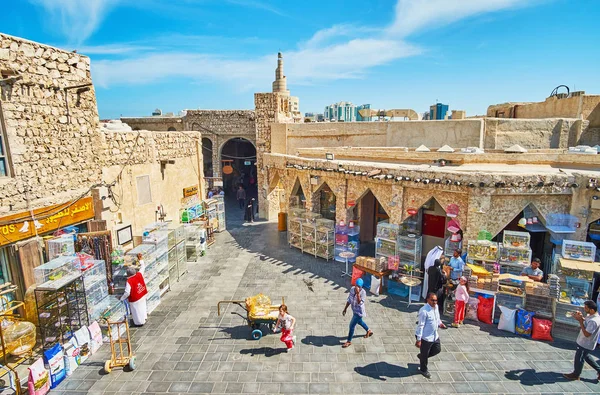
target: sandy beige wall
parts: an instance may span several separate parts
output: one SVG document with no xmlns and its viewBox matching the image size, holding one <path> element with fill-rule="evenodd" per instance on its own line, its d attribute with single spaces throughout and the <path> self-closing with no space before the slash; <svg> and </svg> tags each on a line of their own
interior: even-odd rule
<svg viewBox="0 0 600 395">
<path fill-rule="evenodd" d="M 429 147 L 440 147 L 446 144 L 455 147 L 480 146 L 482 142 L 482 134 L 483 120 L 475 120 L 380 122 L 326 123 L 287 124 L 287 154 L 294 154 L 300 148 L 353 146 L 358 147 L 396 146 L 417 147 L 423 144 Z M 277 128 L 277 147 L 281 147 L 281 131 Z"/>
<path fill-rule="evenodd" d="M 183 188 L 195 185 L 199 182 L 194 168 L 197 164 L 195 158 L 177 158 L 175 165 L 167 165 L 164 174 L 164 180 L 161 172 L 160 163 L 140 164 L 127 166 L 123 173 L 121 182 L 123 189 L 117 186 L 116 191 L 122 195 L 120 199 L 121 203 L 120 208 L 115 207 L 111 210 L 121 212 L 123 224 L 117 224 L 117 213 L 113 213 L 109 210 L 105 210 L 102 215 L 102 219 L 106 220 L 108 228 L 114 230 L 119 229 L 127 225 L 132 225 L 133 236 L 141 236 L 143 227 L 155 221 L 155 213 L 157 206 L 162 204 L 168 220 L 178 223 L 178 218 L 181 200 L 183 196 Z M 142 205 L 138 205 L 138 195 L 136 177 L 149 175 L 151 188 L 152 202 Z M 121 170 L 121 166 L 117 165 L 104 168 L 102 172 L 105 179 L 114 179 Z"/>
</svg>

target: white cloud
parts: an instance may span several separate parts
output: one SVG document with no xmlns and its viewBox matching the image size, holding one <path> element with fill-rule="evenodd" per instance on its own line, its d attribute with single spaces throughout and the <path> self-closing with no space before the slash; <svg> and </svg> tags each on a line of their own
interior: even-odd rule
<svg viewBox="0 0 600 395">
<path fill-rule="evenodd" d="M 65 36 L 70 40 L 70 44 L 82 44 L 98 28 L 110 10 L 117 6 L 120 0 L 29 0 L 34 4 L 42 6 L 51 16 L 55 24 L 59 26 Z"/>
<path fill-rule="evenodd" d="M 270 12 L 280 16 L 287 16 L 286 14 L 277 8 L 270 5 L 267 2 L 254 0 L 225 0 L 226 2 L 231 4 L 249 8 L 254 8 Z"/>
<path fill-rule="evenodd" d="M 310 84 L 320 80 L 361 78 L 372 68 L 403 58 L 421 54 L 422 49 L 405 41 L 410 34 L 454 22 L 472 16 L 526 5 L 539 0 L 398 0 L 394 20 L 390 25 L 378 28 L 342 24 L 318 31 L 306 41 L 298 44 L 297 48 L 284 51 L 285 71 L 290 84 Z M 133 56 L 119 60 L 101 60 L 92 62 L 92 69 L 95 82 L 100 86 L 107 87 L 112 85 L 143 84 L 174 77 L 183 77 L 200 81 L 217 81 L 228 83 L 237 89 L 267 89 L 274 78 L 275 54 L 245 58 L 238 58 L 193 51 L 189 48 L 181 52 L 160 52 Z M 230 0 L 238 4 L 258 2 L 241 0 Z"/>
<path fill-rule="evenodd" d="M 87 55 L 119 55 L 143 51 L 150 51 L 154 49 L 154 47 L 141 45 L 124 43 L 125 44 L 110 44 L 104 45 L 86 46 L 78 47 L 78 52 Z"/>
<path fill-rule="evenodd" d="M 398 0 L 395 9 L 395 19 L 393 24 L 389 27 L 388 32 L 394 34 L 405 37 L 416 31 L 443 26 L 471 16 L 475 15 L 524 6 L 534 2 L 531 0 Z"/>
</svg>

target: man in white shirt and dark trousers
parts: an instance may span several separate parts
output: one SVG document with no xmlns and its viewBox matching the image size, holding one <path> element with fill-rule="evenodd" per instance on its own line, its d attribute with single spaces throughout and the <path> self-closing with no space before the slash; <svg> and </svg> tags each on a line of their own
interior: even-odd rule
<svg viewBox="0 0 600 395">
<path fill-rule="evenodd" d="M 584 318 L 581 312 L 576 312 L 573 317 L 580 323 L 580 331 L 577 340 L 577 349 L 574 362 L 574 372 L 562 375 L 569 380 L 579 380 L 585 361 L 597 372 L 597 379 L 600 380 L 600 365 L 593 358 L 590 354 L 595 348 L 598 342 L 600 335 L 600 317 L 597 311 L 598 308 L 595 302 L 589 300 L 584 303 L 584 309 L 587 316 Z"/>
<path fill-rule="evenodd" d="M 415 334 L 416 340 L 415 346 L 420 349 L 420 354 L 417 356 L 420 361 L 420 371 L 423 376 L 427 378 L 432 378 L 428 370 L 428 359 L 440 353 L 441 351 L 441 346 L 438 332 L 438 328 L 446 328 L 440 318 L 439 310 L 437 304 L 437 296 L 434 292 L 427 295 L 427 303 L 419 310 L 417 326 Z"/>
</svg>

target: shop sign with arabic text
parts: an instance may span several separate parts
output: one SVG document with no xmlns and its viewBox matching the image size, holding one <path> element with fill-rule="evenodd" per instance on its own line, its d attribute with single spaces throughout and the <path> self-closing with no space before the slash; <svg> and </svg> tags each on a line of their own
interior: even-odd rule
<svg viewBox="0 0 600 395">
<path fill-rule="evenodd" d="M 32 215 L 36 218 L 34 223 L 29 212 L 24 212 L 0 218 L 0 246 L 2 246 L 33 237 L 37 234 L 40 235 L 55 231 L 57 229 L 95 218 L 94 217 L 93 197 L 87 197 L 77 201 L 73 204 L 67 203 L 34 210 Z M 28 218 L 14 223 L 6 224 L 6 222 L 18 220 L 23 218 Z M 53 214 L 48 217 L 48 213 Z"/>
</svg>

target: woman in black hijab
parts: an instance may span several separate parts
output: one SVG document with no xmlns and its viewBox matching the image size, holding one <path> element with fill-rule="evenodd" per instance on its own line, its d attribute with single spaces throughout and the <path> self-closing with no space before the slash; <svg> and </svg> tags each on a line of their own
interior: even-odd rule
<svg viewBox="0 0 600 395">
<path fill-rule="evenodd" d="M 428 284 L 428 293 L 434 292 L 438 298 L 438 305 L 440 310 L 440 314 L 443 314 L 443 310 L 444 294 L 443 285 L 447 282 L 446 276 L 442 269 L 441 261 L 439 259 L 435 259 L 433 267 L 432 265 L 427 271 L 429 277 Z"/>
<path fill-rule="evenodd" d="M 244 220 L 247 222 L 253 222 L 254 220 L 254 210 L 255 198 L 252 197 L 247 200 L 245 211 Z"/>
</svg>

